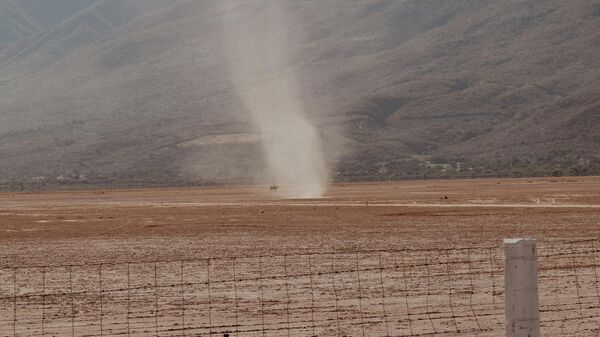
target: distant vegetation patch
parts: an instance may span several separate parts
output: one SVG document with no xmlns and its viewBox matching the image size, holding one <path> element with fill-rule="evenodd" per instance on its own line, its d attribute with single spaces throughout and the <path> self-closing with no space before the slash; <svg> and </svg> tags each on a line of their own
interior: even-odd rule
<svg viewBox="0 0 600 337">
<path fill-rule="evenodd" d="M 407 98 L 383 97 L 376 97 L 369 100 L 368 106 L 369 116 L 371 119 L 372 123 L 378 126 L 384 126 L 386 123 L 388 118 L 396 112 L 409 101 Z"/>
</svg>

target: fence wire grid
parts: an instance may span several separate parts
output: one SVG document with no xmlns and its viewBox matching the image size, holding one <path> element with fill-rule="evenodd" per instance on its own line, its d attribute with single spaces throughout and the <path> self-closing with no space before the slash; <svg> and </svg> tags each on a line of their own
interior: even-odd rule
<svg viewBox="0 0 600 337">
<path fill-rule="evenodd" d="M 362 251 L 218 258 L 191 260 L 0 268 L 0 337 L 35 336 L 274 336 L 359 336 L 502 336 L 504 332 L 504 255 L 501 247 L 467 247 L 451 249 Z M 565 336 L 600 336 L 599 239 L 581 241 L 540 244 L 538 250 L 541 330 Z"/>
</svg>

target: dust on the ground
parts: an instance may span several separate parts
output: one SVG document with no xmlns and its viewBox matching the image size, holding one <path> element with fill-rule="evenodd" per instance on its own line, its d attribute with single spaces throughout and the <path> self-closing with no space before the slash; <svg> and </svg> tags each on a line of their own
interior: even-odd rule
<svg viewBox="0 0 600 337">
<path fill-rule="evenodd" d="M 324 199 L 282 200 L 266 186 L 212 188 L 185 188 L 130 190 L 105 190 L 37 193 L 0 193 L 0 256 L 5 266 L 29 264 L 53 264 L 212 257 L 367 249 L 383 249 L 449 247 L 472 245 L 500 245 L 501 239 L 514 236 L 531 236 L 543 241 L 562 239 L 596 237 L 600 236 L 600 177 L 576 177 L 570 178 L 466 180 L 458 181 L 417 181 L 386 183 L 341 184 L 332 186 Z"/>
</svg>

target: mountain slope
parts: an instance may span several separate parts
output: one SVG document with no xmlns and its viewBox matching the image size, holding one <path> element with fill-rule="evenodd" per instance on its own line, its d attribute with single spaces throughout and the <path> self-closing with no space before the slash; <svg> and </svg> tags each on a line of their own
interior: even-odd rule
<svg viewBox="0 0 600 337">
<path fill-rule="evenodd" d="M 6 50 L 4 60 L 0 59 L 0 68 L 11 68 L 3 70 L 5 74 L 18 74 L 43 69 L 61 58 L 78 49 L 89 45 L 96 41 L 109 36 L 140 16 L 173 4 L 176 0 L 165 1 L 155 0 L 89 0 L 76 6 L 69 2 L 67 8 L 72 11 L 83 8 L 57 25 L 52 26 L 48 29 L 34 35 Z M 66 7 L 64 3 L 52 0 L 49 7 L 54 9 L 48 17 L 53 17 L 52 23 L 61 20 L 63 12 L 55 9 Z M 32 9 L 39 11 L 49 5 L 42 6 L 31 0 L 30 11 L 41 15 Z M 50 26 L 51 23 L 42 23 Z M 24 1 L 23 6 L 28 3 Z M 82 6 L 87 3 L 87 7 Z"/>
<path fill-rule="evenodd" d="M 600 58 L 600 12 L 590 1 L 458 1 L 404 0 L 301 2 L 282 1 L 288 27 L 291 60 L 285 68 L 273 72 L 295 71 L 308 117 L 320 130 L 336 179 L 383 179 L 421 176 L 567 173 L 580 174 L 598 173 L 600 159 Z M 223 7 L 216 1 L 184 1 L 144 9 L 119 21 L 118 27 L 71 44 L 74 31 L 69 25 L 81 19 L 75 17 L 46 34 L 41 47 L 34 43 L 21 50 L 18 59 L 5 58 L 0 75 L 4 82 L 0 97 L 0 175 L 4 181 L 19 181 L 68 179 L 98 181 L 134 181 L 146 184 L 185 181 L 244 181 L 266 173 L 257 131 L 231 83 L 227 51 L 223 44 L 224 32 L 234 32 L 242 26 L 223 26 Z M 234 16 L 257 24 L 270 20 L 256 0 L 232 7 Z M 65 52 L 56 58 L 49 51 L 55 42 Z M 88 28 L 95 22 L 96 14 L 83 20 Z"/>
<path fill-rule="evenodd" d="M 40 27 L 36 24 L 32 18 L 11 0 L 0 0 L 0 48 L 3 44 L 14 43 L 25 37 L 29 36 L 40 31 Z"/>
<path fill-rule="evenodd" d="M 71 0 L 13 0 L 36 24 L 36 25 L 43 29 L 50 29 L 63 22 L 71 16 L 101 0 L 79 0 L 75 1 Z"/>
</svg>

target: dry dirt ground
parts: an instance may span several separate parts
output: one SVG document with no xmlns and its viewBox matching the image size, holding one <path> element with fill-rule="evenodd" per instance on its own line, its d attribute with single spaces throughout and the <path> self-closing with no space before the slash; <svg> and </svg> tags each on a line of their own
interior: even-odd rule
<svg viewBox="0 0 600 337">
<path fill-rule="evenodd" d="M 597 336 L 600 332 L 599 241 L 580 241 L 600 238 L 600 177 L 572 178 L 404 182 L 394 183 L 333 185 L 324 199 L 300 200 L 281 199 L 267 187 L 193 188 L 0 194 L 0 336 L 223 336 L 226 332 L 234 336 L 401 336 L 428 335 L 465 336 L 498 336 L 503 335 L 502 238 L 530 236 L 540 240 L 540 287 L 543 328 L 554 335 Z"/>
<path fill-rule="evenodd" d="M 532 236 L 542 240 L 600 237 L 600 177 L 580 178 L 401 182 L 395 183 L 334 185 L 322 200 L 280 200 L 265 187 L 196 188 L 0 194 L 0 258 L 3 265 L 109 262 L 135 260 L 219 257 L 225 255 L 268 254 L 357 249 L 382 249 L 412 247 L 449 247 L 471 245 L 499 245 L 501 239 L 516 236 Z"/>
</svg>

